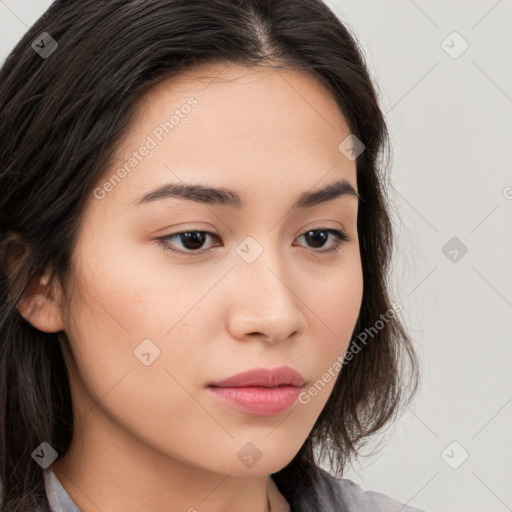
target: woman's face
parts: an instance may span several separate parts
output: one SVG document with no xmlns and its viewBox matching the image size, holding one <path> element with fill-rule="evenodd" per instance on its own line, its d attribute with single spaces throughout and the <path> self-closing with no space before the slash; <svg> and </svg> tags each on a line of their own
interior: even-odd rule
<svg viewBox="0 0 512 512">
<path fill-rule="evenodd" d="M 76 422 L 75 439 L 95 441 L 93 449 L 114 468 L 140 458 L 177 461 L 188 466 L 240 476 L 272 474 L 290 462 L 308 436 L 332 390 L 359 313 L 363 283 L 357 231 L 358 199 L 350 194 L 314 196 L 315 200 L 294 208 L 297 200 L 343 179 L 357 191 L 356 162 L 346 157 L 338 147 L 350 133 L 330 93 L 311 76 L 287 70 L 229 68 L 206 67 L 160 83 L 145 96 L 108 170 L 90 198 L 72 261 L 73 301 L 61 306 L 62 327 L 70 342 L 72 356 L 69 360 Z M 260 394 L 263 405 L 247 405 L 256 395 L 241 395 L 242 407 L 221 399 L 208 385 L 252 368 L 272 369 L 286 365 L 304 377 L 301 395 L 287 408 L 271 401 L 273 396 Z M 147 195 L 164 185 L 199 186 L 223 189 L 223 193 L 189 192 L 188 197 Z M 344 230 L 349 238 L 335 251 L 337 236 L 328 230 Z"/>
</svg>

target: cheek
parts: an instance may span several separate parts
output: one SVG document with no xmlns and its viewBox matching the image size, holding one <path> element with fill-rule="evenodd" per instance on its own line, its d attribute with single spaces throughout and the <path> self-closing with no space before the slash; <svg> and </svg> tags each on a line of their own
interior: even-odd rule
<svg viewBox="0 0 512 512">
<path fill-rule="evenodd" d="M 314 346 L 309 352 L 307 357 L 315 371 L 315 377 L 299 398 L 299 405 L 308 409 L 307 414 L 315 418 L 320 414 L 332 391 L 342 368 L 343 359 L 350 342 L 360 310 L 363 292 L 363 279 L 362 270 L 358 253 L 354 253 L 347 256 L 340 267 L 329 269 L 328 274 L 317 280 L 319 284 L 313 289 L 309 287 L 309 293 L 305 287 L 302 296 L 307 298 L 307 304 L 311 311 L 311 325 L 314 326 L 309 338 L 314 339 Z"/>
<path fill-rule="evenodd" d="M 169 279 L 175 288 L 186 292 L 172 298 L 173 292 L 161 282 L 149 287 L 141 275 L 134 280 L 127 279 L 118 265 L 108 276 L 97 268 L 80 273 L 81 284 L 67 332 L 70 340 L 76 364 L 77 393 L 74 398 L 78 417 L 85 417 L 84 428 L 103 425 L 108 433 L 111 421 L 147 444 L 170 456 L 197 464 L 208 464 L 216 468 L 224 462 L 230 472 L 238 451 L 243 444 L 238 435 L 233 439 L 225 433 L 230 424 L 221 419 L 216 421 L 216 410 L 209 411 L 201 402 L 205 398 L 197 391 L 204 379 L 212 376 L 207 373 L 215 354 L 212 343 L 219 329 L 204 321 L 206 313 L 211 317 L 221 314 L 214 309 L 219 297 L 212 293 L 200 300 L 215 282 L 212 278 L 194 291 L 183 282 Z M 153 340 L 155 346 L 150 343 L 142 353 L 136 349 L 144 339 Z M 151 363 L 147 366 L 142 362 L 144 352 L 149 352 Z M 211 446 L 222 447 L 222 458 Z M 156 345 L 159 355 L 153 360 Z"/>
<path fill-rule="evenodd" d="M 198 305 L 212 283 L 204 283 L 196 288 L 177 275 L 166 280 L 152 283 L 144 278 L 144 273 L 132 272 L 123 272 L 123 266 L 118 265 L 108 273 L 93 269 L 78 276 L 80 293 L 75 302 L 75 306 L 68 319 L 68 335 L 75 341 L 72 345 L 77 359 L 82 359 L 84 371 L 90 372 L 91 381 L 98 382 L 99 391 L 124 370 L 148 366 L 144 362 L 183 369 L 189 368 L 195 354 L 199 349 L 194 347 L 194 340 L 212 339 L 203 332 L 212 324 L 200 321 L 196 309 L 204 314 L 209 306 L 214 307 L 211 298 Z"/>
<path fill-rule="evenodd" d="M 208 279 L 201 280 L 192 267 L 187 271 L 185 266 L 169 264 L 163 256 L 163 249 L 148 241 L 136 243 L 128 236 L 122 236 L 106 231 L 100 240 L 91 236 L 82 242 L 83 250 L 78 252 L 79 256 L 76 275 L 79 282 L 83 302 L 75 313 L 84 316 L 88 312 L 88 318 L 84 318 L 83 323 L 88 322 L 96 328 L 103 328 L 108 330 L 110 334 L 130 338 L 131 345 L 146 338 L 161 338 L 186 315 L 188 310 L 205 294 L 209 287 Z"/>
<path fill-rule="evenodd" d="M 214 287 L 218 280 L 218 273 L 200 274 L 189 266 L 156 265 L 135 249 L 123 253 L 126 257 L 114 259 L 112 252 L 115 246 L 113 238 L 107 239 L 101 245 L 101 258 L 95 257 L 92 243 L 82 245 L 90 248 L 87 255 L 84 250 L 79 253 L 81 257 L 76 266 L 77 295 L 73 303 L 73 310 L 69 312 L 66 331 L 70 340 L 78 371 L 84 387 L 95 403 L 123 393 L 121 404 L 130 404 L 129 408 L 116 413 L 135 416 L 126 418 L 127 423 L 151 420 L 159 410 L 159 420 L 152 428 L 158 429 L 164 419 L 167 423 L 173 411 L 187 409 L 193 401 L 179 384 L 190 387 L 187 383 L 201 383 L 212 376 L 205 372 L 207 358 L 206 354 L 214 355 L 212 340 L 218 339 L 221 326 L 205 319 L 223 319 L 218 289 Z M 139 408 L 142 415 L 137 418 Z"/>
<path fill-rule="evenodd" d="M 305 280 L 300 291 L 301 295 L 310 309 L 312 314 L 311 325 L 315 326 L 316 338 L 325 341 L 321 345 L 324 355 L 331 358 L 347 348 L 360 311 L 363 292 L 363 278 L 361 265 L 358 253 L 352 250 L 339 265 L 330 267 L 322 271 L 322 275 L 316 277 L 315 282 Z M 321 336 L 318 334 L 321 330 L 325 334 Z"/>
</svg>

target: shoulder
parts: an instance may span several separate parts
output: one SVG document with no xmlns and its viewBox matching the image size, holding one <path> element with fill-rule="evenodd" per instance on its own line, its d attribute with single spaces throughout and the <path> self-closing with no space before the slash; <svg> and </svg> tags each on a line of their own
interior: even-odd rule
<svg viewBox="0 0 512 512">
<path fill-rule="evenodd" d="M 318 478 L 316 491 L 315 493 L 321 509 L 332 512 L 425 512 L 421 510 L 400 502 L 382 493 L 369 490 L 365 490 L 359 485 L 348 479 L 340 479 L 336 478 L 326 471 L 318 467 Z"/>
</svg>

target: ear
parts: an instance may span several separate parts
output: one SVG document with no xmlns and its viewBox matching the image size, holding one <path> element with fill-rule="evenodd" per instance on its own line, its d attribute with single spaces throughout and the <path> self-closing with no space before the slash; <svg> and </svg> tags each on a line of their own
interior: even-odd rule
<svg viewBox="0 0 512 512">
<path fill-rule="evenodd" d="M 60 283 L 57 282 L 50 284 L 49 279 L 49 273 L 45 272 L 41 277 L 34 278 L 20 300 L 17 307 L 21 315 L 34 327 L 41 331 L 50 333 L 57 332 L 64 330 L 63 313 L 63 295 Z"/>
<path fill-rule="evenodd" d="M 37 275 L 28 285 L 18 303 L 17 308 L 22 317 L 39 330 L 50 333 L 64 330 L 63 295 L 62 288 L 56 277 L 50 282 L 50 267 L 41 275 Z M 30 249 L 19 233 L 10 231 L 0 243 L 0 268 L 11 282 L 15 296 L 21 291 L 20 270 L 26 262 L 30 253 Z"/>
</svg>

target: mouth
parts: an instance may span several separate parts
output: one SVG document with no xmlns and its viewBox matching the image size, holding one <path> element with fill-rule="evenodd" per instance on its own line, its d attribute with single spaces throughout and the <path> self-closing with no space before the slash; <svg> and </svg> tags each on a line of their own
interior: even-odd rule
<svg viewBox="0 0 512 512">
<path fill-rule="evenodd" d="M 297 372 L 286 366 L 283 366 L 275 369 L 257 368 L 237 374 L 217 382 L 208 384 L 207 388 L 210 393 L 222 402 L 242 412 L 257 416 L 271 416 L 279 414 L 290 408 L 295 403 L 300 392 L 305 383 L 305 379 Z"/>
</svg>

